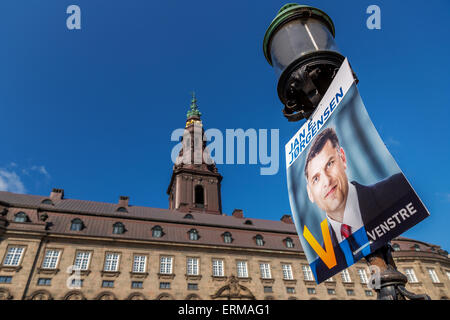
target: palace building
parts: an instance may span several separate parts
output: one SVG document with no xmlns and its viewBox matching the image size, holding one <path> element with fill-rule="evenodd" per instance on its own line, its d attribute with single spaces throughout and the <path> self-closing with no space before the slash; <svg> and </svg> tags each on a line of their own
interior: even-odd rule
<svg viewBox="0 0 450 320">
<path fill-rule="evenodd" d="M 370 275 L 364 259 L 324 283 L 316 285 L 290 215 L 283 215 L 278 222 L 246 217 L 243 210 L 236 209 L 230 214 L 222 213 L 221 196 L 221 176 L 213 162 L 204 159 L 205 143 L 194 134 L 203 131 L 201 116 L 194 97 L 186 121 L 187 134 L 183 137 L 184 150 L 190 150 L 190 154 L 181 150 L 173 171 L 167 191 L 169 202 L 169 209 L 133 206 L 127 196 L 120 196 L 117 203 L 105 203 L 65 198 L 63 189 L 53 189 L 48 196 L 31 195 L 0 192 L 0 299 L 208 299 L 376 299 L 376 293 L 367 287 Z M 392 241 L 397 268 L 409 278 L 407 289 L 417 294 L 426 293 L 433 299 L 448 299 L 450 283 L 450 260 L 447 252 L 435 245 L 401 237 Z"/>
</svg>

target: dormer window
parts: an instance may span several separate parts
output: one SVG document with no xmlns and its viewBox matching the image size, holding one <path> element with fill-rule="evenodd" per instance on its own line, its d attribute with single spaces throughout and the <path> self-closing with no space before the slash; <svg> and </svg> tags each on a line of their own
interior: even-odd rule
<svg viewBox="0 0 450 320">
<path fill-rule="evenodd" d="M 41 203 L 42 204 L 50 205 L 54 205 L 55 204 L 51 201 L 53 200 L 48 199 L 44 199 Z"/>
<path fill-rule="evenodd" d="M 189 240 L 194 240 L 194 241 L 199 239 L 199 235 L 197 230 L 196 229 L 192 229 L 188 232 L 189 234 Z"/>
<path fill-rule="evenodd" d="M 188 213 L 188 215 L 187 213 L 184 217 L 184 219 L 194 219 L 192 215 Z"/>
<path fill-rule="evenodd" d="M 126 208 L 124 207 L 120 207 L 115 211 L 119 212 L 126 213 L 128 212 Z"/>
<path fill-rule="evenodd" d="M 20 212 L 16 213 L 14 218 L 14 222 L 28 222 L 29 220 L 27 214 L 23 212 Z"/>
<path fill-rule="evenodd" d="M 395 243 L 392 247 L 394 251 L 400 251 L 400 247 L 399 244 Z"/>
<path fill-rule="evenodd" d="M 71 221 L 71 225 L 70 230 L 73 231 L 81 231 L 83 229 L 84 225 L 81 219 L 77 218 Z"/>
<path fill-rule="evenodd" d="M 118 222 L 113 225 L 113 234 L 123 234 L 125 232 L 125 228 L 123 223 L 119 222 Z"/>
<path fill-rule="evenodd" d="M 222 234 L 224 243 L 232 243 L 233 239 L 231 234 L 230 232 L 226 232 Z"/>
<path fill-rule="evenodd" d="M 253 222 L 250 220 L 246 220 L 244 223 L 244 224 L 249 225 L 253 225 Z"/>
<path fill-rule="evenodd" d="M 262 236 L 258 234 L 258 235 L 255 236 L 255 241 L 257 246 L 264 246 L 264 241 Z"/>
<path fill-rule="evenodd" d="M 415 251 L 421 251 L 420 246 L 418 244 L 414 244 L 413 248 L 414 248 Z"/>
<path fill-rule="evenodd" d="M 294 246 L 293 240 L 292 239 L 288 237 L 288 238 L 285 239 L 285 244 L 287 248 L 293 248 Z"/>
<path fill-rule="evenodd" d="M 162 227 L 158 226 L 154 226 L 152 229 L 152 237 L 159 238 L 163 236 L 163 231 Z"/>
</svg>

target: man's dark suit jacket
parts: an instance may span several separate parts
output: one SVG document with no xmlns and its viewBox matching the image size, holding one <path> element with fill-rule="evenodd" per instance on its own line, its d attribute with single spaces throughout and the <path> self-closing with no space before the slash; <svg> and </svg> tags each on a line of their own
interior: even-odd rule
<svg viewBox="0 0 450 320">
<path fill-rule="evenodd" d="M 402 173 L 398 173 L 373 185 L 365 186 L 353 181 L 351 183 L 355 186 L 357 194 L 361 215 L 364 226 L 368 226 L 376 217 L 378 215 L 388 209 L 411 190 L 411 187 Z M 347 267 L 345 256 L 337 240 L 336 234 L 330 225 L 331 238 L 335 253 L 337 265 L 331 269 L 326 266 L 321 259 L 318 259 L 316 266 L 316 274 L 323 276 L 318 278 L 326 279 L 330 277 L 335 273 Z"/>
</svg>

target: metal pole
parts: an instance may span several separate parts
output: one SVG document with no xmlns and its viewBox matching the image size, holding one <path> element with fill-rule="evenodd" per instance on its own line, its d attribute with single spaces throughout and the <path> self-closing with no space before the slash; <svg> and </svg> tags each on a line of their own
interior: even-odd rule
<svg viewBox="0 0 450 320">
<path fill-rule="evenodd" d="M 379 287 L 374 289 L 377 293 L 377 300 L 406 300 L 407 298 L 411 300 L 432 300 L 427 294 L 421 294 L 417 295 L 406 290 L 405 286 L 407 282 L 407 277 L 397 270 L 395 263 L 392 256 L 392 248 L 390 244 L 386 245 L 367 256 L 365 258 L 369 266 L 376 266 L 371 270 L 379 270 L 379 281 L 380 279 Z"/>
</svg>

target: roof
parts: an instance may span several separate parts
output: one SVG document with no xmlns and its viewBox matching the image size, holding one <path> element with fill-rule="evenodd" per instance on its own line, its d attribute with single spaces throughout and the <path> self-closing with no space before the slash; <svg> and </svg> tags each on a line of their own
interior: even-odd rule
<svg viewBox="0 0 450 320">
<path fill-rule="evenodd" d="M 71 199 L 51 199 L 53 204 L 43 204 L 43 200 L 50 200 L 50 197 L 20 194 L 8 192 L 0 192 L 0 204 L 11 207 L 8 211 L 7 218 L 11 223 L 11 227 L 24 230 L 24 223 L 13 223 L 14 215 L 20 211 L 24 211 L 29 217 L 30 225 L 43 225 L 40 216 L 45 212 L 49 216 L 45 223 L 50 233 L 55 234 L 72 234 L 88 236 L 108 237 L 169 242 L 177 242 L 197 244 L 224 245 L 223 239 L 219 236 L 227 230 L 232 234 L 233 242 L 227 247 L 253 247 L 262 249 L 281 250 L 286 250 L 295 252 L 302 251 L 294 224 L 277 221 L 249 218 L 239 218 L 232 216 L 212 214 L 197 212 L 184 212 L 174 210 L 137 206 L 126 206 L 127 212 L 120 212 L 116 210 L 121 206 L 117 204 Z M 86 227 L 81 231 L 70 231 L 71 221 L 76 218 L 80 218 Z M 112 234 L 112 225 L 120 220 L 125 226 L 126 232 L 122 234 Z M 157 225 L 162 226 L 165 235 L 160 238 L 153 238 L 151 234 L 151 228 Z M 198 241 L 189 240 L 188 231 L 194 228 L 199 232 L 200 237 Z M 263 247 L 257 246 L 254 237 L 258 234 L 263 235 L 265 243 Z M 283 241 L 289 236 L 294 242 L 294 248 L 287 248 Z M 187 213 L 191 215 L 193 219 L 184 218 Z M 218 235 L 218 227 L 222 230 Z M 251 225 L 245 223 L 251 221 Z"/>
<path fill-rule="evenodd" d="M 122 205 L 118 204 L 71 199 L 51 199 L 47 196 L 29 195 L 0 191 L 0 205 L 9 207 L 6 216 L 10 223 L 8 229 L 46 232 L 57 235 L 71 235 L 93 237 L 104 237 L 158 242 L 224 246 L 231 248 L 252 248 L 289 251 L 298 253 L 303 252 L 294 224 L 286 222 L 251 218 L 239 218 L 234 216 L 213 214 L 192 211 L 186 212 L 166 209 L 136 206 L 126 206 L 127 212 L 116 211 Z M 398 245 L 401 251 L 394 251 L 394 257 L 417 255 L 448 257 L 448 252 L 433 244 L 403 237 L 398 237 L 391 242 Z M 77 218 L 81 219 L 85 227 L 80 231 L 74 231 L 70 230 L 71 221 Z M 14 215 L 21 211 L 25 212 L 29 219 L 28 223 L 13 222 Z M 117 222 L 123 222 L 126 231 L 122 234 L 113 234 L 113 224 Z M 164 235 L 160 238 L 152 237 L 152 228 L 157 225 L 162 227 Z M 226 230 L 232 234 L 233 242 L 229 244 L 225 244 L 221 236 Z M 196 241 L 189 240 L 188 231 L 195 228 L 201 237 Z M 264 239 L 264 247 L 257 246 L 254 239 L 257 234 L 261 234 Z M 294 241 L 294 248 L 287 248 L 284 241 L 288 237 Z M 43 213 L 49 214 L 45 222 L 40 219 Z M 41 203 L 45 200 L 51 200 L 51 204 Z M 185 218 L 188 212 L 194 219 Z M 245 223 L 250 221 L 251 225 Z"/>
</svg>

